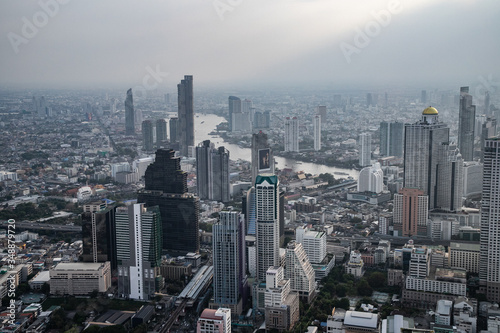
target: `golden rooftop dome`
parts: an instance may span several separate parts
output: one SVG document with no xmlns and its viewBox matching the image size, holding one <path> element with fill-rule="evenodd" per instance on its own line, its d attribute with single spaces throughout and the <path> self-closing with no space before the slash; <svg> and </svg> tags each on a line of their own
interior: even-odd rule
<svg viewBox="0 0 500 333">
<path fill-rule="evenodd" d="M 438 112 L 436 108 L 432 107 L 429 107 L 425 109 L 422 113 L 422 115 L 438 115 Z"/>
</svg>

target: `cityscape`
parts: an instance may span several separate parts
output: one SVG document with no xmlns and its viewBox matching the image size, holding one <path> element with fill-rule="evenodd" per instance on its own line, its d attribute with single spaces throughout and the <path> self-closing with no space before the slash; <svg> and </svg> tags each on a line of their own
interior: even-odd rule
<svg viewBox="0 0 500 333">
<path fill-rule="evenodd" d="M 0 205 L 0 332 L 145 332 L 450 333 L 500 332 L 500 135 L 499 32 L 500 5 L 492 1 L 360 1 L 359 5 L 317 0 L 264 1 L 222 0 L 186 3 L 141 2 L 41 0 L 37 3 L 1 3 L 0 31 L 6 38 L 0 42 Z M 415 22 L 434 22 L 415 29 Z"/>
</svg>

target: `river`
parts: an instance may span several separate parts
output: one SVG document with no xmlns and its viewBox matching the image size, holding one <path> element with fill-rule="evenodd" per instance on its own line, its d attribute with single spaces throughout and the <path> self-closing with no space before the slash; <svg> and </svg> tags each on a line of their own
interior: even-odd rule
<svg viewBox="0 0 500 333">
<path fill-rule="evenodd" d="M 233 160 L 241 159 L 247 161 L 251 161 L 251 149 L 247 148 L 242 148 L 237 145 L 226 143 L 220 136 L 210 135 L 208 134 L 215 130 L 217 125 L 224 121 L 224 118 L 213 114 L 196 114 L 195 119 L 195 143 L 197 144 L 205 140 L 209 140 L 214 143 L 216 147 L 223 146 L 230 152 L 230 158 Z M 321 164 L 302 162 L 277 156 L 275 156 L 276 166 L 281 169 L 290 168 L 295 171 L 302 171 L 313 174 L 328 173 L 333 174 L 337 178 L 346 178 L 350 176 L 357 180 L 359 172 L 357 170 L 332 167 Z"/>
</svg>

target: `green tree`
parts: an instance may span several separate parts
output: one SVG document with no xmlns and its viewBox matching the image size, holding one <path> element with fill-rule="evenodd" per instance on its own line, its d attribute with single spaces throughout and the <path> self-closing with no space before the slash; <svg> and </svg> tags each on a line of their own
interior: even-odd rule
<svg viewBox="0 0 500 333">
<path fill-rule="evenodd" d="M 347 289 L 344 284 L 338 284 L 335 288 L 335 292 L 338 297 L 345 297 L 346 295 Z"/>
<path fill-rule="evenodd" d="M 386 274 L 385 274 L 381 272 L 372 272 L 367 278 L 367 280 L 370 286 L 374 289 L 381 288 L 385 286 L 386 286 L 386 279 L 387 281 Z"/>
<path fill-rule="evenodd" d="M 357 285 L 357 289 L 358 295 L 363 296 L 371 296 L 373 292 L 373 291 L 366 279 L 362 278 L 358 283 Z"/>
</svg>

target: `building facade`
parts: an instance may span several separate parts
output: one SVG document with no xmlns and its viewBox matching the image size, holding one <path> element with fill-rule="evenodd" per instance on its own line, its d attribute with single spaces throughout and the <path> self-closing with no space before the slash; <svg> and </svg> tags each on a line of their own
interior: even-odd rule
<svg viewBox="0 0 500 333">
<path fill-rule="evenodd" d="M 289 118 L 291 117 L 286 117 L 285 121 L 284 148 L 284 152 L 299 152 L 299 125 L 297 117 Z"/>
<path fill-rule="evenodd" d="M 404 130 L 404 124 L 399 122 L 380 122 L 380 156 L 390 156 L 403 157 Z"/>
<path fill-rule="evenodd" d="M 486 296 L 489 301 L 500 302 L 500 191 L 500 137 L 495 137 L 485 140 L 484 154 L 483 183 L 481 213 L 480 260 L 479 274 L 480 282 L 486 286 Z"/>
<path fill-rule="evenodd" d="M 320 151 L 321 149 L 321 121 L 322 123 L 321 116 L 319 115 L 315 115 L 313 119 L 313 124 L 314 146 L 314 150 L 316 151 Z"/>
<path fill-rule="evenodd" d="M 394 195 L 394 205 L 393 214 L 394 232 L 401 236 L 427 235 L 428 213 L 428 196 L 421 190 L 414 188 L 404 188 L 399 191 L 399 193 Z"/>
<path fill-rule="evenodd" d="M 472 105 L 472 97 L 469 93 L 469 87 L 461 87 L 460 90 L 459 115 L 458 142 L 458 146 L 462 156 L 465 161 L 472 161 L 474 156 L 475 123 L 476 109 L 475 105 Z"/>
<path fill-rule="evenodd" d="M 179 137 L 180 152 L 182 156 L 188 156 L 188 146 L 194 146 L 194 115 L 193 92 L 193 76 L 189 75 L 185 75 L 181 83 L 177 85 L 178 91 L 178 107 L 179 129 L 178 133 Z"/>
<path fill-rule="evenodd" d="M 142 122 L 142 126 L 143 146 L 143 150 L 148 151 L 152 151 L 154 148 L 154 139 L 153 124 L 151 120 L 145 120 Z"/>
<path fill-rule="evenodd" d="M 230 198 L 229 165 L 229 151 L 223 147 L 215 148 L 213 144 L 211 144 L 209 140 L 205 140 L 196 147 L 196 160 L 197 182 L 197 189 L 198 197 L 203 200 L 212 200 L 224 202 L 228 202 Z"/>
<path fill-rule="evenodd" d="M 127 207 L 118 207 L 116 210 L 116 230 L 117 250 L 118 272 L 118 294 L 122 297 L 138 300 L 149 300 L 156 290 L 157 279 L 161 262 L 162 239 L 161 234 L 161 222 L 160 213 L 158 207 L 151 207 L 147 208 L 142 204 L 134 204 Z"/>
<path fill-rule="evenodd" d="M 125 107 L 125 134 L 128 135 L 135 135 L 135 115 L 133 102 L 133 98 L 132 89 L 128 89 L 126 94 Z"/>
<path fill-rule="evenodd" d="M 359 137 L 359 165 L 363 167 L 371 165 L 371 134 L 369 133 L 362 133 Z"/>
</svg>

